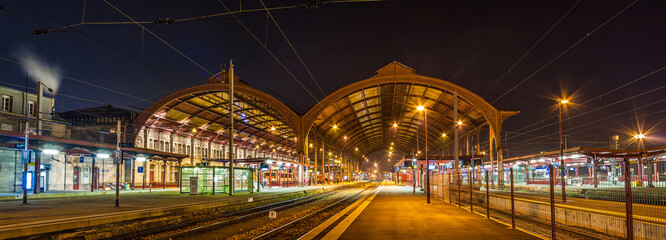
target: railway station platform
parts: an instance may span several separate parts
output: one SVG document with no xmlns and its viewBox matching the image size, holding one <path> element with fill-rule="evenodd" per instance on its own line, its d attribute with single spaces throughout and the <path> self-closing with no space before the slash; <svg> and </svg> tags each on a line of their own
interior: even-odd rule
<svg viewBox="0 0 666 240">
<path fill-rule="evenodd" d="M 169 191 L 138 192 L 134 194 L 120 194 L 120 207 L 115 207 L 115 194 L 111 192 L 99 195 L 71 195 L 57 198 L 29 199 L 27 204 L 23 204 L 21 200 L 0 202 L 0 239 L 4 239 L 9 233 L 21 230 L 38 233 L 51 232 L 66 230 L 67 225 L 78 228 L 92 226 L 100 224 L 157 216 L 223 206 L 240 201 L 248 202 L 248 198 L 253 198 L 255 202 L 278 195 L 285 196 L 294 193 L 304 194 L 305 190 L 312 193 L 341 186 L 350 183 L 337 184 L 262 190 L 254 193 L 244 192 L 237 193 L 233 196 L 221 194 L 217 195 L 199 195 L 179 194 L 177 190 Z"/>
<path fill-rule="evenodd" d="M 385 182 L 384 187 L 357 217 L 338 239 L 541 239 L 537 237 L 518 230 L 514 230 L 507 226 L 442 201 L 431 197 L 431 204 L 426 206 L 424 193 L 417 190 L 414 194 L 411 187 Z"/>
</svg>

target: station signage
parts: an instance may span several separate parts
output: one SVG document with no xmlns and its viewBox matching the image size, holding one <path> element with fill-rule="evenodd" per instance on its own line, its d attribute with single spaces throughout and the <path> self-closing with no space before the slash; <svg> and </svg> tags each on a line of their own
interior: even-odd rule
<svg viewBox="0 0 666 240">
<path fill-rule="evenodd" d="M 120 150 L 116 150 L 115 152 L 114 150 L 113 160 L 113 164 L 122 164 L 122 151 Z"/>
<path fill-rule="evenodd" d="M 22 150 L 22 164 L 26 164 L 30 163 L 31 160 L 30 155 L 30 151 L 28 150 Z"/>
<path fill-rule="evenodd" d="M 138 168 L 137 166 L 137 172 L 140 173 L 144 173 L 144 167 L 143 166 L 139 166 Z"/>
</svg>

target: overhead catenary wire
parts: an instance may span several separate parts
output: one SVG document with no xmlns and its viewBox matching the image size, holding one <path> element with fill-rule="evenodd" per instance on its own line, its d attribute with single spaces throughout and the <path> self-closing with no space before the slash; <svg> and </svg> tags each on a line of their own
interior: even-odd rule
<svg viewBox="0 0 666 240">
<path fill-rule="evenodd" d="M 264 0 L 259 0 L 262 6 L 266 11 L 268 16 L 272 21 L 275 25 L 284 39 L 288 44 L 293 52 L 296 56 L 301 64 L 306 70 L 309 75 L 310 79 L 314 82 L 318 89 L 324 97 L 326 94 L 321 87 L 312 73 L 309 68 L 293 45 L 284 32 L 282 28 L 271 13 L 263 1 Z M 352 135 L 359 144 L 364 143 L 358 139 L 357 135 Z M 337 105 L 333 104 L 338 112 L 341 112 Z M 346 123 L 346 118 L 345 121 Z"/>
<path fill-rule="evenodd" d="M 578 129 L 579 128 L 598 123 L 599 122 L 611 119 L 626 113 L 633 111 L 634 110 L 630 110 L 625 112 L 604 118 L 593 121 L 580 125 L 570 128 L 570 130 Z M 617 121 L 611 122 L 614 123 L 623 122 L 633 120 L 636 118 L 642 118 L 657 114 L 666 113 L 666 108 L 658 111 L 647 113 L 630 118 L 625 118 Z M 666 101 L 666 99 L 662 99 L 662 100 L 645 105 L 638 108 L 643 108 L 657 104 L 660 104 Z M 537 140 L 533 138 L 525 142 L 532 142 L 527 145 L 539 143 L 543 142 L 543 140 L 537 142 L 533 142 Z M 578 131 L 570 132 L 570 134 L 581 133 L 590 129 L 583 129 Z M 555 135 L 557 133 L 552 133 L 544 136 Z"/>
<path fill-rule="evenodd" d="M 106 0 L 102 0 L 107 4 L 127 18 L 129 19 L 137 25 L 141 27 L 142 29 L 150 34 L 179 54 L 212 76 L 212 75 L 215 75 L 210 71 L 188 56 L 160 37 L 145 27 L 140 23 L 135 21 L 134 19 L 112 4 L 108 1 Z"/>
<path fill-rule="evenodd" d="M 663 99 L 644 105 L 619 113 L 603 118 L 599 119 L 569 128 L 567 129 L 568 130 L 568 135 L 579 133 L 583 131 L 586 131 L 587 129 L 579 131 L 571 131 L 579 128 L 593 124 L 620 116 L 627 113 L 634 112 L 637 110 L 648 107 L 661 104 L 661 103 L 666 102 L 666 99 Z M 545 135 L 540 135 L 542 136 L 546 136 L 555 135 L 558 133 L 554 132 L 556 133 L 552 133 Z M 654 112 L 656 113 L 654 114 L 664 112 L 662 111 L 657 111 L 659 112 Z M 535 140 L 538 138 L 532 138 L 529 140 Z M 621 121 L 625 121 L 628 119 L 625 119 Z"/>
<path fill-rule="evenodd" d="M 313 95 L 311 91 L 305 87 L 297 77 L 286 67 L 282 61 L 281 61 L 261 42 L 255 34 L 251 32 L 247 26 L 240 21 L 240 19 L 236 17 L 234 13 L 231 13 L 231 16 L 250 34 L 254 40 L 258 43 L 272 56 L 275 61 L 279 63 L 282 67 L 300 86 L 317 102 L 319 102 L 319 99 Z M 229 12 L 231 12 L 231 10 L 220 0 L 217 1 Z"/>
<path fill-rule="evenodd" d="M 70 98 L 78 100 L 86 101 L 88 102 L 100 104 L 107 105 L 108 103 L 103 102 L 75 96 L 61 93 L 57 93 L 56 96 L 61 96 Z M 23 85 L 19 84 L 12 83 L 10 82 L 0 81 L 1 84 L 22 88 L 26 88 L 32 90 L 37 90 L 37 88 L 33 87 L 27 87 Z"/>
<path fill-rule="evenodd" d="M 619 90 L 630 85 L 653 75 L 665 69 L 666 69 L 666 66 L 663 66 L 653 71 L 626 83 L 612 89 L 600 95 L 594 97 L 580 104 L 580 105 L 584 105 L 595 100 Z M 655 89 L 652 89 L 642 93 L 625 98 L 619 100 L 596 108 L 591 111 L 586 111 L 580 114 L 579 114 L 562 120 L 564 121 L 568 120 L 588 114 L 592 113 L 597 110 L 598 110 L 630 100 L 665 88 L 666 86 L 662 86 Z M 528 133 L 533 132 L 546 127 L 553 125 L 557 123 L 551 123 L 547 125 L 534 129 L 529 130 L 524 132 L 519 132 L 525 129 L 544 122 L 548 120 L 557 117 L 554 115 L 547 118 L 524 127 L 512 132 L 509 132 L 513 134 L 506 139 L 513 139 L 520 136 L 517 135 L 524 135 Z M 658 104 L 666 101 L 666 98 L 658 101 L 623 112 L 600 120 L 606 120 L 610 118 L 620 116 L 639 109 L 650 106 Z M 488 147 L 488 140 L 481 143 L 484 147 Z M 575 134 L 581 131 L 575 131 L 568 134 Z M 589 123 L 586 123 L 585 126 L 589 125 Z M 576 128 L 571 128 L 567 130 L 575 129 Z M 537 138 L 533 138 L 530 140 L 534 140 Z M 594 121 L 595 123 L 600 121 Z M 554 133 L 548 134 L 553 135 Z"/>
<path fill-rule="evenodd" d="M 500 82 L 523 60 L 545 37 L 557 26 L 559 25 L 559 24 L 582 0 L 579 0 L 565 12 L 547 31 L 524 53 L 501 77 L 494 82 L 494 84 L 483 93 L 482 96 L 483 97 L 486 95 Z"/>
<path fill-rule="evenodd" d="M 19 61 L 4 57 L 0 57 L 0 60 L 20 65 L 26 67 L 37 69 L 41 71 L 53 74 L 63 78 L 71 80 L 79 83 L 98 88 L 114 93 L 135 99 L 150 103 L 153 102 L 139 97 L 138 97 L 119 91 L 88 82 L 72 77 L 56 72 L 37 66 L 24 63 Z"/>
<path fill-rule="evenodd" d="M 74 30 L 70 32 L 78 32 L 83 36 L 92 40 L 108 48 L 150 67 L 166 76 L 171 76 L 171 74 L 149 62 L 144 61 L 142 56 L 138 58 L 131 54 L 98 38 L 91 35 L 83 31 L 68 25 L 67 27 L 72 30 Z M 30 6 L 25 3 L 16 1 L 17 3 L 30 10 L 38 14 L 51 19 L 61 24 L 65 24 L 63 22 L 56 18 L 34 8 Z M 96 51 L 100 50 L 93 49 L 75 40 L 64 35 L 57 35 L 82 46 L 90 49 Z M 30 22 L 33 26 L 37 26 L 38 24 L 31 20 L 20 15 L 16 14 L 15 16 Z M 55 32 L 66 32 L 60 30 Z M 29 35 L 30 33 L 25 34 Z"/>
<path fill-rule="evenodd" d="M 509 93 L 530 79 L 537 74 L 564 55 L 570 50 L 577 46 L 579 44 L 600 29 L 606 25 L 618 16 L 624 12 L 640 0 L 635 0 L 610 18 L 601 24 L 581 38 L 573 44 L 557 55 L 541 67 L 531 74 L 505 92 L 500 96 L 491 102 L 492 105 L 501 99 Z"/>
<path fill-rule="evenodd" d="M 581 116 L 586 115 L 605 108 L 640 97 L 659 90 L 666 88 L 666 85 L 665 85 L 636 94 L 630 96 L 619 100 L 612 103 L 607 104 L 595 108 L 590 111 L 586 111 L 577 115 L 565 118 L 563 121 L 570 120 Z M 631 84 L 646 78 L 666 69 L 666 66 L 663 67 L 644 75 L 629 82 L 604 93 L 600 95 L 590 99 L 580 104 L 580 105 L 584 105 L 599 98 L 609 94 L 630 85 Z M 517 133 L 525 129 L 544 122 L 549 119 L 557 117 L 554 115 L 535 123 L 529 125 L 520 129 L 516 130 Z M 527 133 L 535 131 L 556 124 L 555 122 L 536 128 L 530 130 L 522 133 Z"/>
<path fill-rule="evenodd" d="M 269 10 L 264 3 L 263 0 L 258 0 L 266 11 L 268 15 L 275 25 L 296 56 L 300 62 L 306 70 L 312 80 L 323 95 L 326 96 L 326 94 L 316 80 L 314 76 L 303 60 L 300 55 L 286 35 Z"/>
</svg>

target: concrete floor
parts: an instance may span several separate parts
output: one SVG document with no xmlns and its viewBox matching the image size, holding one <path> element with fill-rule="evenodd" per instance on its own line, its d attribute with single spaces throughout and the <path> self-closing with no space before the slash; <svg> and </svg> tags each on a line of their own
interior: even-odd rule
<svg viewBox="0 0 666 240">
<path fill-rule="evenodd" d="M 513 230 L 506 226 L 476 214 L 433 198 L 431 198 L 431 205 L 425 205 L 425 193 L 418 191 L 414 194 L 411 187 L 387 184 L 379 194 L 343 234 L 339 239 L 468 239 L 540 239 L 536 237 L 518 230 Z"/>
<path fill-rule="evenodd" d="M 120 194 L 120 207 L 115 207 L 115 196 L 114 192 L 109 192 L 109 194 L 88 196 L 71 193 L 64 197 L 39 199 L 29 199 L 27 204 L 22 204 L 22 200 L 8 201 L 0 202 L 0 226 L 12 224 L 49 220 L 55 220 L 109 213 L 116 213 L 126 211 L 150 209 L 160 207 L 202 203 L 214 201 L 227 201 L 236 198 L 247 198 L 253 196 L 266 195 L 300 191 L 317 188 L 330 188 L 338 185 L 317 185 L 319 186 L 296 187 L 276 189 L 265 189 L 258 193 L 239 193 L 233 197 L 225 195 L 197 195 L 179 194 L 178 191 L 155 191 L 151 193 Z"/>
</svg>

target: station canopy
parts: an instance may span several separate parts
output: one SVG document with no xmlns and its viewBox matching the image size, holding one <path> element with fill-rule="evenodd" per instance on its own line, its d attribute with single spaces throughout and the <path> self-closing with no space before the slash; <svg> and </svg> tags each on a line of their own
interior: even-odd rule
<svg viewBox="0 0 666 240">
<path fill-rule="evenodd" d="M 425 145 L 424 130 L 424 112 L 416 110 L 418 106 L 424 106 L 427 111 L 428 137 L 429 151 L 441 146 L 451 139 L 455 123 L 453 116 L 453 90 L 439 84 L 442 80 L 436 80 L 416 74 L 415 70 L 397 62 L 393 62 L 377 71 L 372 77 L 344 96 L 335 100 L 332 104 L 328 105 L 315 120 L 313 127 L 339 140 L 347 151 L 352 151 L 358 148 L 364 152 L 371 153 L 380 150 L 388 150 L 393 142 L 394 149 L 408 153 L 413 149 L 417 149 L 417 143 L 422 151 Z M 482 111 L 459 96 L 463 93 L 458 93 L 457 106 L 458 118 L 462 123 L 460 130 L 461 134 L 467 131 L 477 130 L 488 126 Z M 392 76 L 400 76 L 407 81 L 395 81 L 387 80 Z M 472 95 L 483 101 L 480 97 Z"/>
<path fill-rule="evenodd" d="M 229 97 L 227 81 L 228 75 L 225 70 L 208 79 L 208 83 L 192 87 L 175 92 L 155 103 L 134 121 L 140 126 L 167 131 L 178 135 L 211 141 L 223 144 L 228 142 L 229 111 L 228 109 Z M 234 145 L 243 148 L 256 148 L 261 151 L 271 151 L 275 149 L 276 153 L 294 155 L 296 147 L 296 135 L 292 124 L 289 124 L 282 112 L 286 106 L 276 104 L 277 100 L 251 87 L 239 78 L 235 76 L 234 125 Z M 259 96 L 251 93 L 259 93 Z"/>
</svg>

